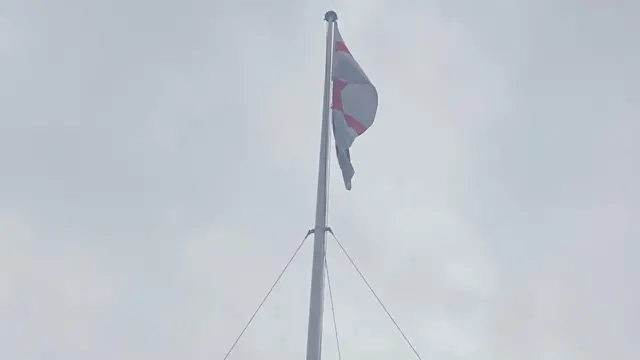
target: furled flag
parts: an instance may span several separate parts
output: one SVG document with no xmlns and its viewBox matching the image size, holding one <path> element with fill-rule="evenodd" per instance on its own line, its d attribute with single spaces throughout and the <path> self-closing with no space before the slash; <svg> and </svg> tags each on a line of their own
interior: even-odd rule
<svg viewBox="0 0 640 360">
<path fill-rule="evenodd" d="M 335 27 L 332 80 L 333 84 L 332 109 L 333 128 L 339 165 L 342 171 L 344 181 L 346 189 L 351 191 L 351 181 L 355 173 L 350 156 L 350 148 L 356 138 L 362 134 L 373 124 L 378 104 L 378 94 L 376 89 L 353 57 L 343 40 L 336 23 Z"/>
</svg>

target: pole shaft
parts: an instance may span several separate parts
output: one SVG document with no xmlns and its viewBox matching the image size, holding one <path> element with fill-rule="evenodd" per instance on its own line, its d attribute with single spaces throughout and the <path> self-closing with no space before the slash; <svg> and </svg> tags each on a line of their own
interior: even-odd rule
<svg viewBox="0 0 640 360">
<path fill-rule="evenodd" d="M 328 11 L 325 16 L 327 23 L 325 75 L 320 148 L 317 195 L 312 272 L 311 281 L 307 349 L 307 355 L 306 360 L 321 360 L 322 335 L 323 327 L 324 285 L 324 278 L 326 247 L 327 210 L 328 184 L 328 159 L 329 151 L 330 99 L 334 25 L 337 17 L 334 11 Z"/>
</svg>

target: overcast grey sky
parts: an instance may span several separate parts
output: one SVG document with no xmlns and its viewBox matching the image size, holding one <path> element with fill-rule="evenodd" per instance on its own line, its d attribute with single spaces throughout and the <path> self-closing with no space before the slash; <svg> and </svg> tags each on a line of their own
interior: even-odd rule
<svg viewBox="0 0 640 360">
<path fill-rule="evenodd" d="M 634 0 L 484 0 L 237 1 L 165 0 L 0 0 L 0 358 L 14 360 L 67 359 L 220 359 L 306 231 L 313 225 L 324 57 L 325 10 L 336 9 L 345 42 L 379 90 L 380 104 L 376 124 L 353 145 L 352 156 L 357 171 L 351 193 L 345 191 L 334 159 L 329 222 L 423 356 L 427 359 L 635 360 L 640 358 L 640 189 L 640 69 L 640 5 Z M 304 358 L 311 246 L 307 245 L 229 360 Z M 328 253 L 344 359 L 412 359 L 412 354 L 335 246 Z M 337 359 L 330 323 L 326 327 L 324 359 Z"/>
</svg>

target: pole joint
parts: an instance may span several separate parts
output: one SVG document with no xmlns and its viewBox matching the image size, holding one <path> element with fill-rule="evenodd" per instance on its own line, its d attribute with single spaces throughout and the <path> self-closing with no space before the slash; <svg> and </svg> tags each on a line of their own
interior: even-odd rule
<svg viewBox="0 0 640 360">
<path fill-rule="evenodd" d="M 333 234 L 331 227 L 326 226 L 328 227 L 320 228 L 316 228 L 308 230 L 308 232 L 305 237 L 305 238 L 311 235 L 316 233 L 316 231 L 323 231 L 328 232 L 331 234 Z"/>
</svg>

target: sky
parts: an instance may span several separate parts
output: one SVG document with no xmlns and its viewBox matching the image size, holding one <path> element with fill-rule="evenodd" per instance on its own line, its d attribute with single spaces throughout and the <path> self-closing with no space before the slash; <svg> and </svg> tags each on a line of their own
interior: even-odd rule
<svg viewBox="0 0 640 360">
<path fill-rule="evenodd" d="M 636 260 L 640 250 L 640 143 L 640 51 L 635 34 L 640 33 L 640 4 L 631 0 L 482 0 L 336 0 L 328 1 L 290 0 L 221 2 L 194 0 L 0 0 L 0 359 L 193 360 L 222 358 L 314 220 L 324 64 L 325 11 L 336 10 L 343 38 L 380 93 L 376 123 L 355 142 L 351 155 L 356 171 L 351 192 L 345 191 L 335 159 L 331 160 L 330 225 L 425 360 L 543 360 L 640 359 L 640 266 Z M 328 257 L 342 358 L 413 359 L 412 353 L 334 242 L 329 242 Z M 228 360 L 271 358 L 294 360 L 305 356 L 312 246 L 307 243 Z M 323 359 L 338 359 L 330 315 L 327 310 Z"/>
</svg>

